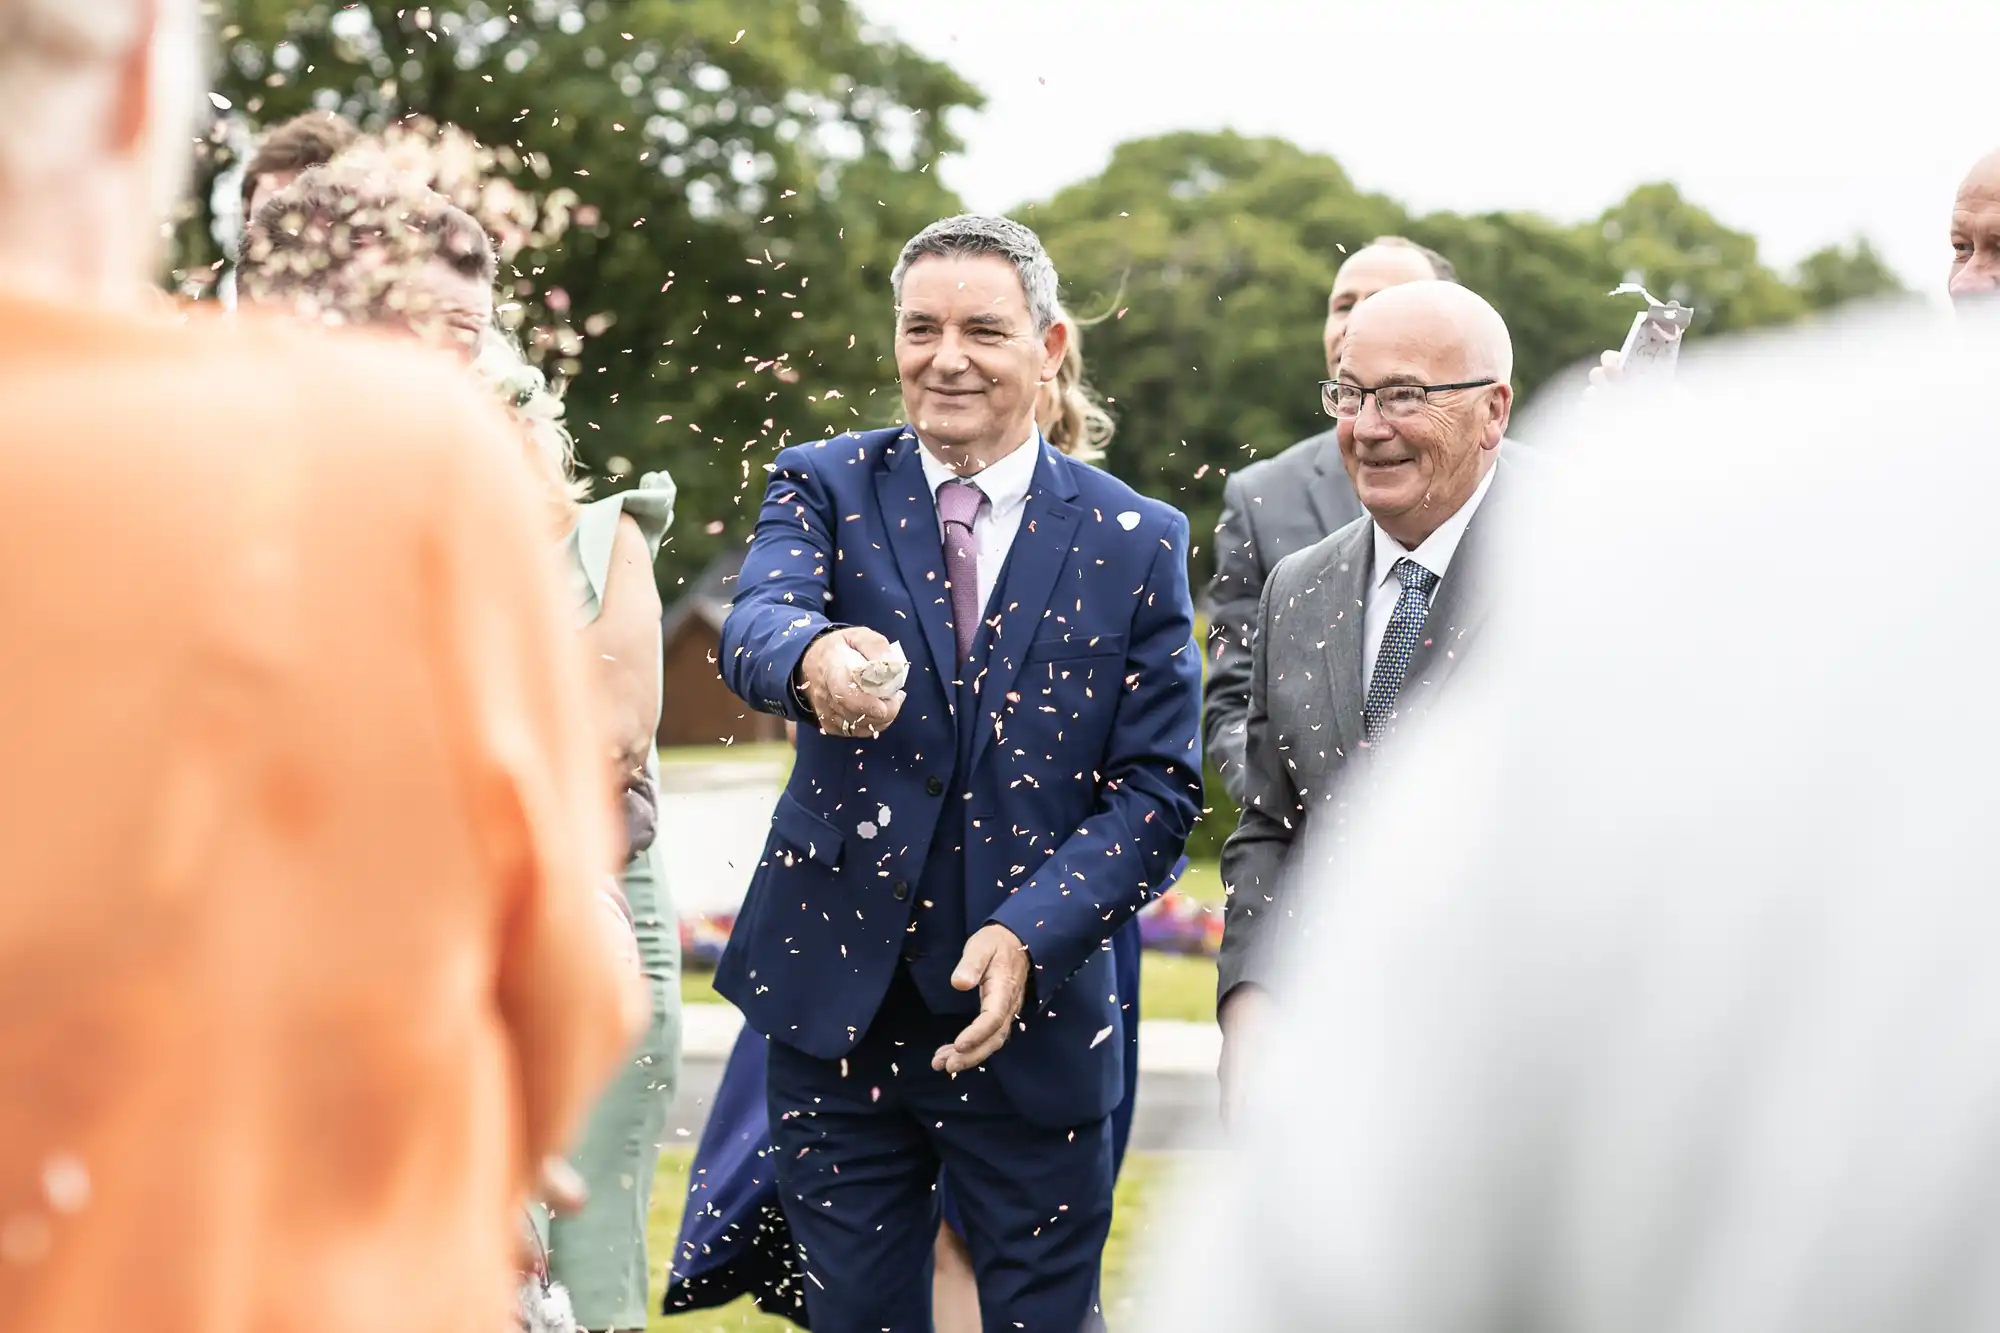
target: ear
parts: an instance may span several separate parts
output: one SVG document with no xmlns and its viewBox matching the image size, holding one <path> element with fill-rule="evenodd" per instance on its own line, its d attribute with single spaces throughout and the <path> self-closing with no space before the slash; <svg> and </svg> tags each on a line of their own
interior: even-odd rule
<svg viewBox="0 0 2000 1333">
<path fill-rule="evenodd" d="M 1059 320 L 1052 323 L 1043 340 L 1044 357 L 1039 373 L 1039 379 L 1042 384 L 1051 383 L 1056 377 L 1068 349 L 1069 335 L 1068 326 Z"/>
<path fill-rule="evenodd" d="M 1489 405 L 1485 431 L 1480 442 L 1483 449 L 1497 450 L 1503 438 L 1511 415 L 1512 387 L 1509 383 L 1499 385 L 1488 391 Z"/>
<path fill-rule="evenodd" d="M 155 39 L 160 19 L 159 0 L 141 0 L 140 20 L 132 45 L 119 62 L 117 97 L 107 128 L 108 146 L 115 156 L 129 156 L 143 148 L 153 107 L 152 85 L 156 75 L 153 66 Z"/>
</svg>

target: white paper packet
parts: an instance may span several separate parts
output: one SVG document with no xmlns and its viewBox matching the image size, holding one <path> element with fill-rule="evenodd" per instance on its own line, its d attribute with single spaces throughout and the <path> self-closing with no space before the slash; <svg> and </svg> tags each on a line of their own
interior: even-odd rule
<svg viewBox="0 0 2000 1333">
<path fill-rule="evenodd" d="M 899 642 L 892 642 L 883 658 L 865 662 L 856 670 L 856 678 L 863 689 L 877 698 L 890 699 L 905 686 L 910 665 Z"/>
</svg>

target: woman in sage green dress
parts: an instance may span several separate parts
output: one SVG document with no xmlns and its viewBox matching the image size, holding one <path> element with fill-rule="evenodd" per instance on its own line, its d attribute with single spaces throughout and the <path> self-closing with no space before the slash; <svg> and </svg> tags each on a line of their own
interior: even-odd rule
<svg viewBox="0 0 2000 1333">
<path fill-rule="evenodd" d="M 661 706 L 660 603 L 651 568 L 674 512 L 675 486 L 666 473 L 652 473 L 627 491 L 572 508 L 574 520 L 561 547 L 562 564 L 580 630 L 598 673 L 607 751 L 624 777 L 632 856 L 622 876 L 651 1003 L 651 1021 L 632 1058 L 596 1104 L 570 1160 L 589 1192 L 581 1211 L 551 1220 L 539 1206 L 534 1212 L 547 1247 L 548 1276 L 566 1290 L 578 1327 L 598 1333 L 646 1328 L 648 1271 L 646 1228 L 654 1173 L 680 1067 L 679 923 L 651 831 L 659 772 L 653 744 Z M 560 425 L 561 406 L 508 340 L 490 334 L 478 362 L 531 433 L 545 474 L 567 476 L 570 441 Z"/>
<path fill-rule="evenodd" d="M 594 1107 L 572 1161 L 590 1191 L 582 1212 L 554 1220 L 550 1228 L 549 1274 L 568 1290 L 580 1329 L 644 1330 L 648 1310 L 646 1228 L 655 1168 L 678 1078 L 680 1054 L 679 920 L 662 873 L 659 848 L 648 832 L 622 876 L 652 1005 L 650 1025 L 632 1059 Z M 583 507 L 566 551 L 580 621 L 588 626 L 605 612 L 607 595 L 616 599 L 621 578 L 644 582 L 650 594 L 650 706 L 644 710 L 645 741 L 639 769 L 649 793 L 657 793 L 657 760 L 651 744 L 660 708 L 659 604 L 651 567 L 671 518 L 675 490 L 664 472 L 643 477 L 637 487 Z"/>
</svg>

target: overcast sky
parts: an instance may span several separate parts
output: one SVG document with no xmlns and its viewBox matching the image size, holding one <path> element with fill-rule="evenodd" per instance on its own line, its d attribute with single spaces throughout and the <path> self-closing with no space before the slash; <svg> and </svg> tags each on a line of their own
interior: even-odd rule
<svg viewBox="0 0 2000 1333">
<path fill-rule="evenodd" d="M 1185 127 L 1277 135 L 1336 156 L 1361 188 L 1383 191 L 1417 209 L 1531 209 L 1568 221 L 1593 215 L 1644 180 L 1671 179 L 1726 223 L 1759 236 L 1767 261 L 1788 265 L 1820 245 L 1867 234 L 1911 285 L 1932 294 L 1943 287 L 1950 199 L 1972 159 L 2000 143 L 2000 0 L 1699 0 L 1646 6 L 1625 0 L 1418 0 L 1367 6 L 1296 0 L 1022 0 L 976 5 L 940 0 L 860 0 L 863 10 L 921 51 L 945 59 L 989 96 L 988 107 L 959 125 L 968 150 L 942 173 L 974 209 L 1005 210 L 1100 170 L 1118 141 Z"/>
</svg>

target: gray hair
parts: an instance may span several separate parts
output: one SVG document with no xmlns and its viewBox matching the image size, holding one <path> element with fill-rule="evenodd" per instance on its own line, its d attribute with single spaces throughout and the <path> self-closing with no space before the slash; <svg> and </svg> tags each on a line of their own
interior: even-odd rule
<svg viewBox="0 0 2000 1333">
<path fill-rule="evenodd" d="M 965 214 L 933 222 L 906 243 L 892 271 L 890 284 L 900 307 L 905 276 L 914 262 L 925 257 L 956 258 L 994 254 L 1009 261 L 1017 271 L 1037 333 L 1046 333 L 1059 317 L 1058 275 L 1038 236 L 1030 228 L 1002 216 Z"/>
</svg>

